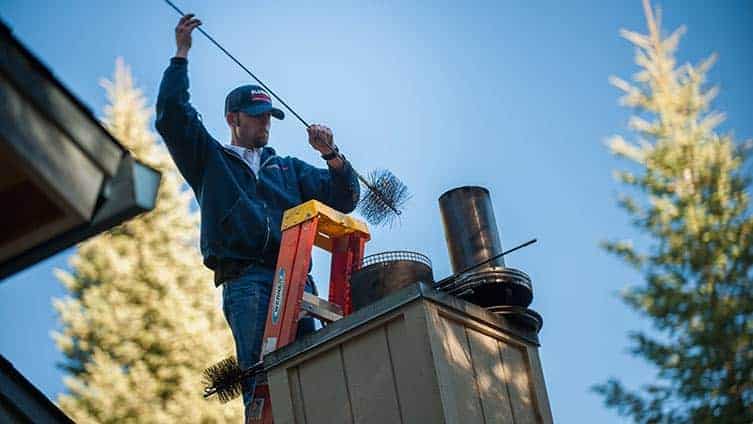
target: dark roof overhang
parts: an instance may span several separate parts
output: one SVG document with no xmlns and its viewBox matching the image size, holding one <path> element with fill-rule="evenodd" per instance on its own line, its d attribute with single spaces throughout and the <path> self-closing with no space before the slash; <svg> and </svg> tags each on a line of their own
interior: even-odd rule
<svg viewBox="0 0 753 424">
<path fill-rule="evenodd" d="M 33 385 L 4 357 L 0 354 L 0 421 L 9 422 L 52 423 L 61 423 L 70 424 L 75 423 Z"/>
<path fill-rule="evenodd" d="M 160 178 L 159 172 L 135 160 L 125 148 L 101 125 L 95 115 L 53 76 L 49 69 L 16 39 L 6 25 L 0 20 L 0 280 L 37 262 L 154 207 Z"/>
</svg>

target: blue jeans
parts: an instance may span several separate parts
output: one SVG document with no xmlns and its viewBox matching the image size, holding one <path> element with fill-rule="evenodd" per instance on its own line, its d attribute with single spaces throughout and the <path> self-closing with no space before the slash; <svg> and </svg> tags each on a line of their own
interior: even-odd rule
<svg viewBox="0 0 753 424">
<path fill-rule="evenodd" d="M 247 369 L 259 361 L 263 335 L 265 329 L 268 306 L 273 278 L 274 270 L 253 265 L 248 268 L 238 277 L 223 283 L 223 312 L 232 332 L 235 341 L 237 358 L 241 369 Z M 255 379 L 251 377 L 242 382 L 242 391 L 246 420 L 249 413 L 255 387 Z M 298 322 L 297 338 L 315 331 L 313 318 L 306 317 Z M 313 279 L 309 276 L 304 290 L 310 293 L 316 293 Z"/>
</svg>

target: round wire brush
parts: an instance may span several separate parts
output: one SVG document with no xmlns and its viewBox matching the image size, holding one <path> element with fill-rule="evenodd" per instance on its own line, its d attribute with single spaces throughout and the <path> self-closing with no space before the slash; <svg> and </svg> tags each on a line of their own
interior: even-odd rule
<svg viewBox="0 0 753 424">
<path fill-rule="evenodd" d="M 246 370 L 242 370 L 235 357 L 228 357 L 204 370 L 203 375 L 203 382 L 205 386 L 203 394 L 204 398 L 208 398 L 216 394 L 220 402 L 225 403 L 239 396 L 242 392 L 242 380 L 263 371 L 263 362 L 259 362 Z"/>
<path fill-rule="evenodd" d="M 366 179 L 356 172 L 359 179 L 366 188 L 358 204 L 358 212 L 372 225 L 392 224 L 396 218 L 401 215 L 401 210 L 410 197 L 407 187 L 393 174 L 388 170 L 380 169 L 371 172 Z"/>
</svg>

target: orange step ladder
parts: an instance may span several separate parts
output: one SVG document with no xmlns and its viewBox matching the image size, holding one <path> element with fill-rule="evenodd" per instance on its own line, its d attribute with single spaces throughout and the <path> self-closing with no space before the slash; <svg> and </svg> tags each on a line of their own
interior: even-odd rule
<svg viewBox="0 0 753 424">
<path fill-rule="evenodd" d="M 288 210 L 283 215 L 281 244 L 270 298 L 261 355 L 265 355 L 294 341 L 296 336 L 299 319 L 308 314 L 330 323 L 350 314 L 352 310 L 350 294 L 350 276 L 360 265 L 363 259 L 365 243 L 370 239 L 368 228 L 364 222 L 337 211 L 315 200 L 311 200 Z M 304 291 L 314 245 L 331 253 L 329 302 Z M 259 384 L 256 389 L 252 416 L 249 423 L 272 424 L 271 407 L 267 385 Z"/>
</svg>

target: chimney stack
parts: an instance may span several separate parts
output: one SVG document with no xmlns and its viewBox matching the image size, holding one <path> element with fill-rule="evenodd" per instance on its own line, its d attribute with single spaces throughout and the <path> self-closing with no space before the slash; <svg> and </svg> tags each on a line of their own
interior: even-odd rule
<svg viewBox="0 0 753 424">
<path fill-rule="evenodd" d="M 447 246 L 454 275 L 491 258 L 503 251 L 489 192 L 485 187 L 465 186 L 449 190 L 440 196 L 439 201 Z M 532 301 L 533 296 L 530 276 L 522 271 L 506 266 L 504 258 L 501 257 L 489 263 L 457 276 L 444 290 L 453 295 L 491 310 L 503 310 L 508 311 L 510 307 L 526 308 Z"/>
<path fill-rule="evenodd" d="M 445 192 L 439 199 L 440 210 L 445 232 L 447 245 L 453 273 L 458 273 L 503 251 L 488 190 L 482 187 L 464 186 Z M 485 270 L 505 267 L 504 257 L 500 257 L 477 270 Z"/>
</svg>

